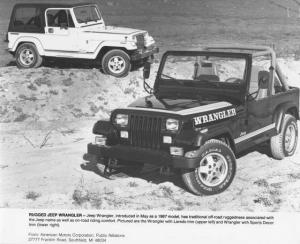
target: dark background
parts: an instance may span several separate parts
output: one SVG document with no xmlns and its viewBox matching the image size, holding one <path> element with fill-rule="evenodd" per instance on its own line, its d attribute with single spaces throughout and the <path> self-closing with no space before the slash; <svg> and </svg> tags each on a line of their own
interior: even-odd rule
<svg viewBox="0 0 300 244">
<path fill-rule="evenodd" d="M 129 27 L 148 30 L 155 38 L 158 44 L 162 50 L 173 49 L 194 49 L 200 46 L 209 43 L 222 43 L 265 44 L 269 45 L 274 44 L 277 52 L 280 56 L 295 54 L 298 58 L 300 55 L 300 0 L 190 0 L 96 0 L 104 17 L 106 24 Z M 0 0 L 0 39 L 4 39 L 4 34 L 7 30 L 9 19 L 13 5 L 18 2 L 90 2 L 85 0 L 79 1 L 74 1 L 70 0 L 60 1 L 42 0 L 38 1 L 32 0 Z M 4 50 L 8 45 L 2 42 L 0 44 L 0 66 L 6 65 L 11 58 Z"/>
</svg>

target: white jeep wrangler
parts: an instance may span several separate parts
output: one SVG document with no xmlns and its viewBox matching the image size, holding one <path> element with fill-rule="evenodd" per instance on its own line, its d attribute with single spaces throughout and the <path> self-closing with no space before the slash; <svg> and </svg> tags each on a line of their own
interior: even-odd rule
<svg viewBox="0 0 300 244">
<path fill-rule="evenodd" d="M 121 77 L 126 76 L 131 69 L 131 65 L 137 63 L 142 64 L 152 58 L 154 54 L 158 52 L 154 39 L 145 31 L 127 28 L 106 26 L 97 5 L 95 4 L 16 4 L 13 9 L 8 30 L 7 38 L 8 44 L 8 51 L 15 56 L 18 68 L 35 68 L 41 65 L 44 57 L 69 58 L 97 60 L 101 61 L 102 70 L 107 74 L 117 77 Z"/>
</svg>

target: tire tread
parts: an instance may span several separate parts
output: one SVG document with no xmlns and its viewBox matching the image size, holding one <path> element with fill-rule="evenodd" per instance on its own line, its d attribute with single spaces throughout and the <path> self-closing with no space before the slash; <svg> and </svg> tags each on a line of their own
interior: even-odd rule
<svg viewBox="0 0 300 244">
<path fill-rule="evenodd" d="M 182 173 L 182 179 L 187 188 L 193 193 L 197 195 L 207 195 L 216 194 L 214 193 L 208 193 L 203 191 L 199 188 L 198 177 L 195 176 L 196 172 L 195 173 L 196 169 L 191 169 L 187 170 L 183 170 Z M 221 145 L 225 147 L 234 155 L 233 151 L 232 150 L 225 142 L 215 139 L 210 139 L 212 140 L 208 140 L 204 145 L 211 144 L 213 144 L 212 143 Z M 235 173 L 235 167 L 234 170 L 232 178 L 234 177 Z M 230 182 L 229 185 L 231 182 L 230 180 Z M 224 189 L 225 190 L 227 187 Z"/>
<path fill-rule="evenodd" d="M 113 49 L 109 51 L 103 56 L 101 63 L 102 65 L 102 69 L 105 74 L 108 74 L 116 77 L 119 78 L 127 76 L 129 72 L 131 69 L 130 56 L 124 51 L 120 49 Z M 114 74 L 109 71 L 107 65 L 108 59 L 112 56 L 117 54 L 114 53 L 118 53 L 118 55 L 122 55 L 127 63 L 127 67 L 123 73 L 118 74 Z"/>
<path fill-rule="evenodd" d="M 21 69 L 32 68 L 37 68 L 41 66 L 43 61 L 43 57 L 41 56 L 40 55 L 35 45 L 31 43 L 23 43 L 17 48 L 16 55 L 16 61 L 17 67 Z M 35 63 L 30 66 L 26 67 L 19 63 L 18 58 L 19 53 L 21 48 L 26 47 L 24 46 L 28 46 L 34 50 L 36 57 Z"/>
<path fill-rule="evenodd" d="M 285 114 L 284 116 L 282 128 L 279 134 L 272 137 L 271 136 L 270 143 L 270 148 L 272 156 L 276 159 L 281 160 L 285 158 L 284 143 L 283 141 L 284 137 L 285 129 L 288 123 L 288 121 L 295 119 L 294 116 L 293 116 L 289 114 Z"/>
</svg>

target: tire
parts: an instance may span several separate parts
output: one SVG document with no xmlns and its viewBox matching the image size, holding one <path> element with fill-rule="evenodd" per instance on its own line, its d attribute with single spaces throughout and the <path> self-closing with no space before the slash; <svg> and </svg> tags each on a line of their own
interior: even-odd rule
<svg viewBox="0 0 300 244">
<path fill-rule="evenodd" d="M 283 121 L 282 129 L 278 135 L 271 137 L 270 142 L 270 147 L 272 156 L 276 159 L 282 160 L 284 157 L 291 156 L 295 153 L 297 147 L 298 135 L 298 131 L 297 122 L 295 118 L 291 115 L 289 114 L 285 114 Z"/>
<path fill-rule="evenodd" d="M 121 50 L 115 49 L 108 51 L 104 56 L 102 60 L 102 68 L 105 74 L 109 74 L 110 75 L 118 78 L 127 76 L 130 71 L 131 67 L 130 59 L 129 55 L 125 52 Z"/>
<path fill-rule="evenodd" d="M 28 43 L 24 43 L 19 46 L 16 52 L 15 58 L 16 56 L 16 61 L 17 67 L 22 69 L 31 68 L 36 68 L 40 67 L 43 61 L 43 59 L 39 54 L 34 44 Z"/>
<path fill-rule="evenodd" d="M 213 139 L 208 141 L 199 149 L 200 160 L 199 167 L 191 170 L 182 170 L 182 177 L 183 181 L 188 189 L 193 193 L 197 195 L 212 195 L 220 193 L 227 189 L 230 185 L 235 175 L 236 169 L 236 159 L 234 154 L 230 147 L 225 143 L 218 140 Z"/>
</svg>

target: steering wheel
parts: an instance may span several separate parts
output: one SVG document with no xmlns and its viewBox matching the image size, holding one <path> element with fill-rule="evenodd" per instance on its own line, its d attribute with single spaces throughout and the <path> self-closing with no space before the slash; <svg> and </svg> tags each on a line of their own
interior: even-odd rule
<svg viewBox="0 0 300 244">
<path fill-rule="evenodd" d="M 248 94 L 248 98 L 250 96 L 254 101 L 256 99 L 258 95 L 259 89 L 256 91 Z M 254 97 L 254 95 L 255 95 L 255 96 Z"/>
</svg>

